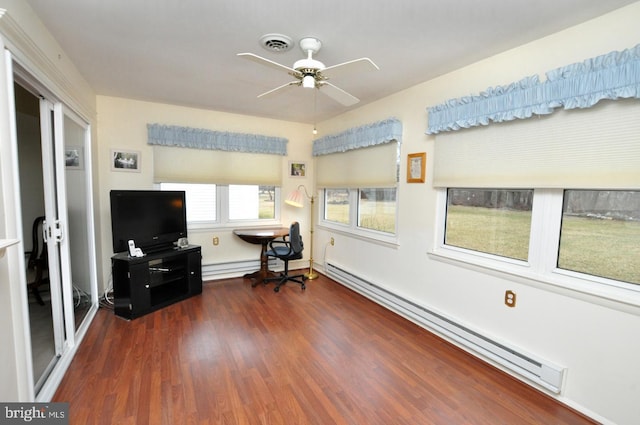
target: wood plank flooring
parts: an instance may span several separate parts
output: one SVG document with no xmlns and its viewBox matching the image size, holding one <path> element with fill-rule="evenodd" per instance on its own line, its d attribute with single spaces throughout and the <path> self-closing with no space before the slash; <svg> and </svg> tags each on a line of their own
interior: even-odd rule
<svg viewBox="0 0 640 425">
<path fill-rule="evenodd" d="M 427 424 L 592 424 L 588 419 L 376 304 L 321 275 L 317 280 L 308 281 L 306 292 L 296 285 L 287 284 L 274 294 L 273 285 L 250 287 L 250 281 L 239 278 L 205 283 L 201 295 L 132 321 L 117 318 L 107 308 L 99 311 L 53 400 L 70 402 L 70 424 L 199 424 L 356 424 L 360 425 Z"/>
</svg>

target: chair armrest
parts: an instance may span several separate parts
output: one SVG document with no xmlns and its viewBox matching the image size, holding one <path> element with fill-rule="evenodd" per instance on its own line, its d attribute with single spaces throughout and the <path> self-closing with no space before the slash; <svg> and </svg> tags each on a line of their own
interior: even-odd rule
<svg viewBox="0 0 640 425">
<path fill-rule="evenodd" d="M 288 241 L 283 237 L 283 239 L 281 240 L 275 239 L 269 242 L 269 246 L 272 251 L 276 252 L 276 246 L 282 247 L 283 246 L 287 247 L 289 251 L 289 255 L 292 251 L 291 243 Z"/>
</svg>

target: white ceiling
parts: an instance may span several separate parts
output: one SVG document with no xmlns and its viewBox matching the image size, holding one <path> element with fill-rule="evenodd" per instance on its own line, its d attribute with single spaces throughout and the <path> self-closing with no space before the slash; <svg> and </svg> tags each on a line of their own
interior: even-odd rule
<svg viewBox="0 0 640 425">
<path fill-rule="evenodd" d="M 487 57 L 577 24 L 637 0 L 269 0 L 27 0 L 98 95 L 122 97 L 308 123 L 323 120 Z M 238 52 L 251 52 L 287 66 L 304 57 L 297 45 L 288 52 L 274 53 L 263 49 L 259 42 L 262 35 L 271 33 L 285 34 L 296 41 L 305 36 L 319 37 L 323 45 L 316 58 L 327 66 L 367 56 L 379 66 L 379 71 L 342 75 L 330 81 L 362 100 L 348 109 L 319 92 L 314 108 L 314 90 L 294 86 L 275 96 L 257 99 L 257 95 L 293 80 L 286 73 L 237 57 Z"/>
</svg>

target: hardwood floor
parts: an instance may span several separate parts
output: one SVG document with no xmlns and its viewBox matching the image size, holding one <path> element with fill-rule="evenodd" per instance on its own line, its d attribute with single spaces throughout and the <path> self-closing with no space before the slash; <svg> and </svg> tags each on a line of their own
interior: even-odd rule
<svg viewBox="0 0 640 425">
<path fill-rule="evenodd" d="M 250 281 L 239 278 L 205 283 L 201 295 L 129 322 L 116 317 L 107 308 L 99 311 L 53 400 L 70 402 L 70 424 L 366 424 L 447 424 L 589 424 L 593 422 L 513 378 L 460 350 L 423 329 L 321 275 L 317 280 L 307 282 L 306 292 L 296 285 L 285 285 L 278 294 L 273 292 L 273 285 L 250 287 Z"/>
</svg>

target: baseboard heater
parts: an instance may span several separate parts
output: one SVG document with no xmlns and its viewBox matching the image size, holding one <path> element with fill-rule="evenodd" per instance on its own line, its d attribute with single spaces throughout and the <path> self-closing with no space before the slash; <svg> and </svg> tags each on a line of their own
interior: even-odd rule
<svg viewBox="0 0 640 425">
<path fill-rule="evenodd" d="M 328 261 L 325 267 L 326 274 L 331 278 L 416 323 L 424 327 L 449 338 L 480 358 L 486 357 L 520 376 L 525 378 L 557 394 L 561 392 L 565 369 L 561 367 L 515 348 L 495 341 L 468 327 L 459 324 L 442 314 L 435 312 L 397 295 L 379 286 L 348 271 L 343 267 Z"/>
<path fill-rule="evenodd" d="M 260 259 L 252 259 L 250 260 L 243 260 L 227 262 L 223 263 L 203 264 L 202 269 L 202 274 L 203 280 L 214 279 L 229 278 L 241 276 L 247 273 L 250 273 L 260 269 Z M 271 258 L 268 263 L 271 270 L 277 269 L 278 264 L 278 260 Z"/>
</svg>

